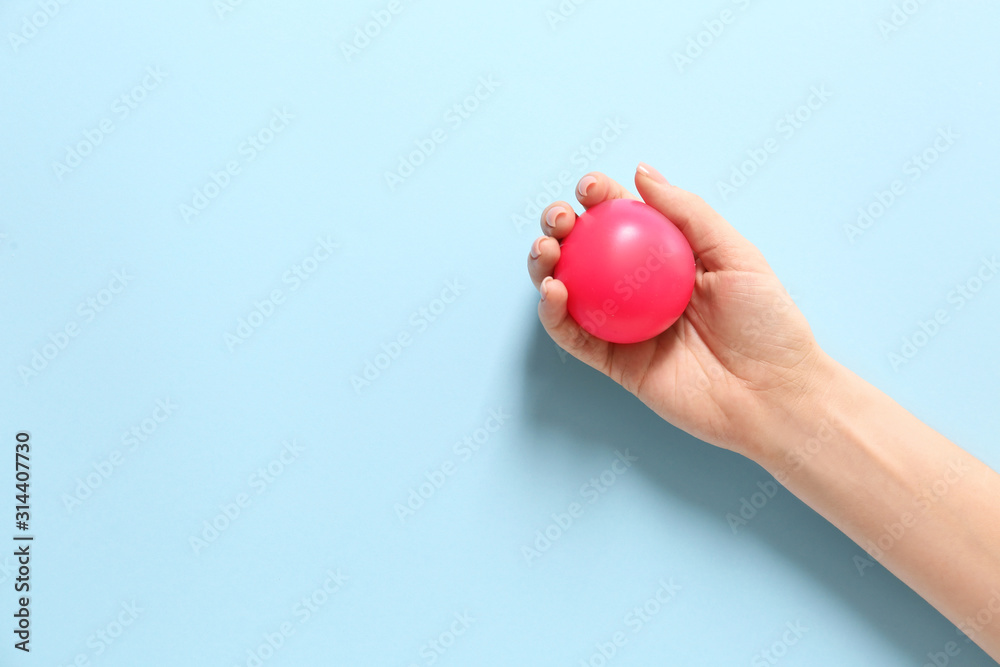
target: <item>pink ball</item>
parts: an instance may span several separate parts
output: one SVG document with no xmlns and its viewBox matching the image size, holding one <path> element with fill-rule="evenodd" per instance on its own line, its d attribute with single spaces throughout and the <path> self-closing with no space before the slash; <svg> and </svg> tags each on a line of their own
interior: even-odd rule
<svg viewBox="0 0 1000 667">
<path fill-rule="evenodd" d="M 651 339 L 669 328 L 683 313 L 692 296 L 695 274 L 695 260 L 690 246 L 683 234 L 672 222 L 655 209 L 642 202 L 628 199 L 607 200 L 579 216 L 572 232 L 561 242 L 561 257 L 554 270 L 554 276 L 568 287 L 568 312 L 585 330 L 601 339 L 614 343 L 633 343 Z"/>
</svg>

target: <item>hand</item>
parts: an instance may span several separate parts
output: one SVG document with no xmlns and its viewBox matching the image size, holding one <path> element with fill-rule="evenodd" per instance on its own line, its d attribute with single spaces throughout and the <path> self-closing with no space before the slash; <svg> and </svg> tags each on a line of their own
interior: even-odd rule
<svg viewBox="0 0 1000 667">
<path fill-rule="evenodd" d="M 656 170 L 641 164 L 634 182 L 644 201 L 664 214 L 681 230 L 691 245 L 697 261 L 693 296 L 684 314 L 672 327 L 654 339 L 634 344 L 611 344 L 588 333 L 568 315 L 566 286 L 551 276 L 560 255 L 560 240 L 571 234 L 577 217 L 569 203 L 556 202 L 544 210 L 541 223 L 545 235 L 534 242 L 528 262 L 529 275 L 542 295 L 538 308 L 540 321 L 553 340 L 570 354 L 612 378 L 667 421 L 701 439 L 759 460 L 769 440 L 769 430 L 800 402 L 812 386 L 821 386 L 826 357 L 819 347 L 805 319 L 759 251 L 699 197 L 669 184 Z M 577 199 L 588 209 L 608 199 L 637 197 L 601 173 L 591 173 L 579 181 Z"/>
</svg>

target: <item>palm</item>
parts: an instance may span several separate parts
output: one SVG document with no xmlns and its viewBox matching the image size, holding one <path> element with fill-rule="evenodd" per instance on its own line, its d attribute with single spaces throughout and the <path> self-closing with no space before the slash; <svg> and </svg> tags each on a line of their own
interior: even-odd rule
<svg viewBox="0 0 1000 667">
<path fill-rule="evenodd" d="M 740 423 L 735 416 L 751 412 L 762 395 L 785 391 L 798 385 L 801 364 L 813 349 L 811 334 L 805 322 L 776 278 L 770 275 L 730 271 L 700 273 L 691 302 L 683 316 L 668 330 L 652 340 L 630 345 L 604 344 L 604 353 L 586 361 L 618 382 L 664 418 L 699 437 L 720 443 L 729 442 L 736 434 L 731 431 Z"/>
</svg>

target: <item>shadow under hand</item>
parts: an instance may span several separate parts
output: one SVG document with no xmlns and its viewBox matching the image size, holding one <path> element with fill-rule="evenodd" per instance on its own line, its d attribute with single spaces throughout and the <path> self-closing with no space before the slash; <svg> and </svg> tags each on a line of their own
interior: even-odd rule
<svg viewBox="0 0 1000 667">
<path fill-rule="evenodd" d="M 774 482 L 773 477 L 750 459 L 705 443 L 668 424 L 618 384 L 559 349 L 539 325 L 535 325 L 525 364 L 524 414 L 532 432 L 554 431 L 570 435 L 576 446 L 603 449 L 628 447 L 641 460 L 636 471 L 652 480 L 663 493 L 704 511 L 706 521 L 725 522 L 727 514 L 738 512 L 741 499 L 759 491 L 758 483 Z M 777 493 L 746 526 L 738 526 L 732 548 L 739 549 L 741 540 L 757 539 L 769 546 L 776 556 L 814 579 L 830 596 L 837 596 L 897 647 L 902 659 L 923 665 L 929 652 L 941 651 L 947 641 L 958 642 L 964 665 L 977 653 L 992 665 L 985 653 L 956 633 L 955 626 L 888 571 L 870 559 L 862 549 L 818 514 L 775 482 Z M 565 447 L 566 438 L 538 438 L 533 447 Z"/>
</svg>

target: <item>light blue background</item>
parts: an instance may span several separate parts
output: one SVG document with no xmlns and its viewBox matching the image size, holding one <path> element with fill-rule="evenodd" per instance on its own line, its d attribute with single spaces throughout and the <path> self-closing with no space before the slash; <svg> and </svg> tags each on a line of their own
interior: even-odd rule
<svg viewBox="0 0 1000 667">
<path fill-rule="evenodd" d="M 829 352 L 997 469 L 1000 280 L 989 283 L 959 311 L 947 297 L 1000 250 L 999 6 L 995 1 L 924 2 L 899 30 L 883 36 L 878 24 L 893 14 L 892 2 L 584 2 L 554 27 L 546 16 L 558 3 L 403 0 L 391 23 L 350 61 L 340 47 L 389 3 L 245 1 L 220 17 L 212 2 L 64 4 L 23 42 L 12 39 L 45 3 L 16 0 L 0 9 L 0 128 L 1 434 L 9 453 L 19 429 L 32 435 L 33 637 L 30 657 L 11 648 L 12 558 L 0 561 L 0 607 L 6 620 L 0 664 L 61 665 L 239 665 L 286 621 L 295 631 L 265 665 L 429 665 L 427 642 L 449 631 L 455 614 L 471 614 L 473 622 L 434 665 L 579 665 L 621 630 L 629 637 L 610 665 L 751 665 L 796 620 L 809 629 L 776 665 L 920 665 L 957 636 L 953 626 L 880 566 L 857 570 L 862 550 L 783 489 L 735 534 L 725 519 L 770 476 L 745 459 L 698 442 L 667 425 L 605 377 L 560 354 L 538 325 L 524 258 L 538 228 L 517 219 L 566 170 L 574 181 L 593 168 L 629 183 L 637 161 L 650 161 L 674 182 L 703 195 L 765 252 Z M 733 196 L 723 198 L 717 185 L 806 101 L 814 85 L 833 95 Z M 540 558 L 528 564 L 521 549 L 575 500 L 585 512 Z M 906 182 L 905 194 L 853 244 L 844 229 L 896 179 Z M 439 127 L 448 137 L 402 185 L 390 190 L 383 175 Z M 233 159 L 242 169 L 202 213 L 187 223 L 178 209 Z M 286 299 L 250 338 L 230 351 L 225 336 L 276 288 Z M 895 369 L 888 358 L 940 308 L 951 319 L 909 362 Z M 592 505 L 580 490 L 627 449 L 640 460 Z M 53 166 L 105 118 L 115 127 L 77 168 L 59 178 Z M 448 460 L 455 473 L 405 522 L 394 508 Z M 736 18 L 683 72 L 674 59 L 725 8 Z M 371 385 L 357 392 L 350 382 L 401 332 L 413 339 Z M 906 161 L 930 147 L 942 127 L 960 137 L 916 182 L 903 173 Z M 298 290 L 282 278 L 328 235 L 339 247 Z M 251 504 L 197 555 L 189 541 L 243 492 Z M 682 589 L 635 634 L 625 616 L 656 593 L 661 577 Z M 452 445 L 486 424 L 491 408 L 511 416 L 475 455 L 463 461 Z M 247 137 L 266 127 L 276 108 L 295 117 L 254 160 L 239 152 Z M 91 322 L 78 308 L 124 268 L 132 280 Z M 501 84 L 457 129 L 445 116 L 474 90 L 482 76 Z M 431 304 L 451 279 L 465 288 L 438 319 L 419 331 L 410 315 Z M 295 607 L 339 569 L 348 581 L 304 622 Z M 159 399 L 179 406 L 140 446 L 130 450 L 122 435 L 152 417 Z M 35 376 L 18 370 L 71 322 L 79 331 Z M 125 119 L 114 101 L 141 83 L 148 66 L 167 75 Z M 259 495 L 252 474 L 280 456 L 285 440 L 304 448 Z M 86 499 L 68 509 L 65 498 L 118 451 L 120 464 Z M 110 646 L 95 640 L 133 600 L 143 610 Z M 579 157 L 610 119 L 628 126 L 593 159 Z M 991 665 L 984 653 L 964 642 L 950 665 Z M 13 466 L 2 473 L 4 527 L 13 511 Z"/>
</svg>

